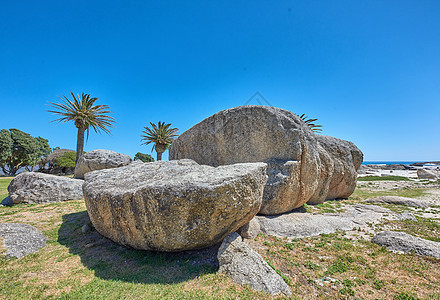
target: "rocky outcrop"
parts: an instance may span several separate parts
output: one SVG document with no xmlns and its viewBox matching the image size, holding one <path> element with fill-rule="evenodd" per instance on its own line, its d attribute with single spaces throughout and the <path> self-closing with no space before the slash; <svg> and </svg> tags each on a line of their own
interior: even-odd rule
<svg viewBox="0 0 440 300">
<path fill-rule="evenodd" d="M 246 244 L 238 234 L 233 232 L 225 238 L 220 247 L 218 252 L 219 268 L 219 272 L 227 275 L 235 282 L 241 285 L 247 284 L 255 290 L 263 291 L 272 295 L 276 295 L 281 293 L 285 295 L 291 295 L 291 291 L 289 287 L 275 270 L 270 267 L 259 254 Z"/>
<path fill-rule="evenodd" d="M 121 167 L 129 164 L 132 162 L 132 158 L 130 156 L 112 151 L 108 150 L 104 150 L 98 149 L 89 152 L 81 156 L 75 168 L 75 178 L 84 179 L 84 175 L 89 172 L 96 170 L 108 169 L 113 168 Z"/>
<path fill-rule="evenodd" d="M 326 199 L 343 198 L 348 197 L 354 190 L 356 184 L 357 170 L 361 164 L 363 157 L 362 153 L 353 143 L 331 137 L 314 134 L 298 116 L 288 111 L 277 108 L 262 106 L 242 106 L 222 111 L 206 119 L 189 129 L 176 139 L 170 147 L 170 160 L 187 158 L 192 159 L 201 164 L 216 166 L 247 162 L 268 162 L 268 181 L 264 192 L 263 203 L 260 213 L 265 214 L 277 214 L 287 212 L 306 203 L 314 204 L 321 203 Z"/>
<path fill-rule="evenodd" d="M 239 164 L 217 167 L 199 165 L 190 159 L 166 162 L 160 161 L 152 163 L 132 164 L 118 168 L 91 172 L 86 174 L 83 189 L 87 208 L 91 221 L 98 232 L 118 243 L 138 249 L 164 251 L 177 251 L 204 248 L 220 242 L 227 234 L 236 230 L 250 221 L 258 212 L 262 203 L 263 188 L 266 181 L 266 164 L 262 163 Z"/>
<path fill-rule="evenodd" d="M 297 238 L 315 236 L 322 234 L 328 234 L 333 233 L 339 230 L 345 231 L 360 227 L 380 220 L 384 214 L 391 214 L 390 210 L 379 206 L 358 204 L 351 206 L 347 206 L 345 212 L 339 213 L 333 213 L 315 214 L 309 213 L 293 212 L 276 216 L 257 216 L 256 219 L 259 222 L 262 232 L 268 235 L 280 237 Z"/>
<path fill-rule="evenodd" d="M 83 199 L 82 187 L 83 181 L 66 177 L 40 173 L 30 172 L 25 172 L 16 176 L 10 183 L 8 187 L 8 191 L 11 199 L 14 204 L 23 203 L 43 203 L 58 202 L 70 200 Z"/>
<path fill-rule="evenodd" d="M 5 254 L 6 256 L 10 256 L 20 258 L 31 253 L 36 252 L 43 247 L 46 246 L 46 242 L 47 238 L 39 230 L 34 227 L 30 225 L 18 223 L 0 223 L 0 236 L 4 241 L 4 246 L 7 250 Z"/>
<path fill-rule="evenodd" d="M 371 203 L 381 203 L 397 205 L 402 205 L 411 207 L 415 207 L 426 208 L 430 206 L 429 203 L 428 203 L 424 201 L 411 198 L 395 196 L 382 196 L 371 199 L 368 199 L 364 202 Z"/>
<path fill-rule="evenodd" d="M 426 179 L 435 180 L 440 179 L 440 172 L 437 172 L 433 170 L 423 169 L 418 169 L 417 171 L 417 175 L 419 179 Z"/>
<path fill-rule="evenodd" d="M 440 259 L 440 243 L 419 238 L 403 232 L 385 231 L 380 233 L 373 237 L 372 242 L 385 247 L 390 250 L 402 252 L 407 253 L 413 252 L 419 255 L 431 256 Z"/>
</svg>

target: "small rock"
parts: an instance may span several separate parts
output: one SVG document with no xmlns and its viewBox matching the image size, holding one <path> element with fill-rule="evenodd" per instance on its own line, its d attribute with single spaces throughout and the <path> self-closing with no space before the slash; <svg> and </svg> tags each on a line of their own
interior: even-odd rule
<svg viewBox="0 0 440 300">
<path fill-rule="evenodd" d="M 397 215 L 397 216 L 399 220 L 406 220 L 417 221 L 416 217 L 411 213 L 405 212 L 403 212 Z"/>
<path fill-rule="evenodd" d="M 86 248 L 91 248 L 95 246 L 95 244 L 93 243 L 89 243 L 84 246 Z"/>
<path fill-rule="evenodd" d="M 256 237 L 260 231 L 260 225 L 258 221 L 254 218 L 249 222 L 249 223 L 243 226 L 239 229 L 238 228 L 237 233 L 241 235 L 243 238 L 252 239 Z"/>
<path fill-rule="evenodd" d="M 84 234 L 89 232 L 91 231 L 91 227 L 87 224 L 86 224 L 82 226 L 81 229 L 82 233 L 84 233 Z"/>
<path fill-rule="evenodd" d="M 289 287 L 275 270 L 270 267 L 259 254 L 243 241 L 239 234 L 235 232 L 233 232 L 224 239 L 218 251 L 219 269 L 219 273 L 225 273 L 235 282 L 241 285 L 247 284 L 255 290 L 263 291 L 272 295 L 276 295 L 280 293 L 287 295 L 291 295 L 291 291 Z"/>
<path fill-rule="evenodd" d="M 433 170 L 422 169 L 418 169 L 420 170 L 417 170 L 417 175 L 419 179 L 426 179 L 435 180 L 440 178 L 440 174 L 437 172 Z"/>
<path fill-rule="evenodd" d="M 390 250 L 402 252 L 406 253 L 413 252 L 420 255 L 431 256 L 440 259 L 440 243 L 419 238 L 403 232 L 385 231 L 380 233 L 373 237 L 372 242 L 385 247 Z"/>
</svg>

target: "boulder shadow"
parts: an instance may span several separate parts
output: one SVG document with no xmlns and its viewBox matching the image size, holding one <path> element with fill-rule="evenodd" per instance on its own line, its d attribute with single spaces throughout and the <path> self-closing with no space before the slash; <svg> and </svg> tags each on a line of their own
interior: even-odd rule
<svg viewBox="0 0 440 300">
<path fill-rule="evenodd" d="M 151 284 L 169 284 L 187 281 L 198 277 L 203 274 L 218 272 L 218 265 L 217 254 L 220 244 L 201 250 L 185 251 L 172 253 L 136 250 L 122 246 L 99 234 L 91 224 L 87 211 L 80 212 L 63 215 L 63 221 L 58 232 L 58 242 L 69 248 L 70 253 L 80 256 L 81 261 L 84 266 L 94 271 L 96 276 L 102 279 L 129 282 Z M 87 224 L 86 228 L 82 227 Z"/>
</svg>

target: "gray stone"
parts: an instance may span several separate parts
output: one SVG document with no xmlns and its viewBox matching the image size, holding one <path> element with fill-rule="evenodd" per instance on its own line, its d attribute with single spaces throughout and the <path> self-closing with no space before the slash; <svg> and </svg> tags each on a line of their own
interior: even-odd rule
<svg viewBox="0 0 440 300">
<path fill-rule="evenodd" d="M 251 239 L 257 237 L 257 236 L 260 231 L 260 225 L 258 221 L 254 218 L 251 221 L 237 230 L 237 233 L 244 238 Z"/>
<path fill-rule="evenodd" d="M 411 198 L 395 196 L 381 196 L 372 199 L 368 199 L 364 202 L 371 203 L 381 203 L 397 205 L 402 205 L 412 207 L 416 207 L 425 208 L 430 207 L 428 203 L 424 201 Z"/>
<path fill-rule="evenodd" d="M 291 295 L 291 291 L 289 287 L 284 281 L 264 260 L 261 256 L 243 241 L 239 234 L 233 232 L 224 239 L 220 247 L 218 252 L 219 268 L 219 272 L 227 274 L 233 281 L 241 285 L 247 284 L 255 290 L 263 291 L 272 295 L 276 295 L 282 293 L 286 295 Z"/>
<path fill-rule="evenodd" d="M 316 134 L 296 115 L 288 111 L 277 108 L 251 105 L 238 107 L 222 111 L 206 119 L 192 127 L 177 138 L 170 147 L 170 160 L 187 158 L 192 159 L 201 164 L 216 166 L 247 162 L 268 162 L 268 183 L 265 190 L 261 214 L 277 214 L 287 212 L 306 203 L 313 204 L 321 203 L 326 199 L 345 198 L 352 194 L 356 186 L 357 170 L 361 164 L 363 157 L 362 153 L 353 143 L 331 137 Z"/>
<path fill-rule="evenodd" d="M 81 229 L 82 233 L 84 233 L 84 234 L 89 232 L 91 231 L 91 227 L 87 224 L 86 224 L 82 226 Z"/>
<path fill-rule="evenodd" d="M 134 164 L 118 168 L 91 172 L 86 174 L 83 188 L 87 209 L 93 225 L 98 232 L 118 243 L 138 249 L 162 251 L 178 251 L 205 248 L 220 242 L 227 234 L 236 230 L 250 221 L 258 212 L 261 206 L 264 185 L 267 179 L 265 163 L 252 163 L 223 166 L 215 168 L 210 166 L 200 165 L 190 160 L 180 160 L 178 161 L 162 161 L 150 163 Z"/>
<path fill-rule="evenodd" d="M 434 170 L 422 169 L 418 169 L 417 171 L 417 175 L 419 179 L 423 179 L 436 180 L 440 178 L 440 173 Z"/>
<path fill-rule="evenodd" d="M 297 238 L 315 236 L 322 234 L 326 234 L 333 233 L 337 231 L 344 231 L 353 229 L 380 220 L 384 214 L 388 214 L 392 212 L 385 208 L 379 206 L 356 204 L 358 205 L 347 206 L 345 212 L 341 213 L 335 213 L 313 214 L 309 213 L 293 212 L 277 216 L 257 216 L 256 219 L 260 223 L 261 231 L 266 234 L 279 237 Z"/>
<path fill-rule="evenodd" d="M 440 259 L 440 243 L 419 238 L 403 232 L 384 231 L 380 233 L 373 237 L 372 242 L 385 247 L 390 250 L 402 252 L 406 253 L 413 252 L 419 255 L 431 256 Z"/>
<path fill-rule="evenodd" d="M 34 227 L 30 225 L 18 223 L 0 223 L 0 236 L 3 240 L 4 246 L 7 250 L 5 254 L 6 256 L 10 256 L 20 258 L 31 253 L 37 252 L 40 249 L 46 245 L 47 238 L 40 231 Z"/>
<path fill-rule="evenodd" d="M 107 169 L 121 167 L 129 164 L 132 162 L 132 158 L 130 156 L 112 151 L 99 149 L 98 150 L 94 150 L 82 155 L 76 165 L 75 170 L 75 178 L 84 179 L 84 175 L 89 172 L 97 170 Z"/>
<path fill-rule="evenodd" d="M 415 218 L 414 214 L 406 212 L 402 212 L 397 215 L 397 218 L 400 220 L 406 220 L 417 221 L 416 216 Z"/>
<path fill-rule="evenodd" d="M 9 184 L 8 189 L 12 202 L 16 204 L 21 203 L 46 203 L 82 199 L 83 197 L 82 189 L 83 181 L 66 177 L 40 173 L 32 172 L 25 172 L 16 176 Z"/>
</svg>

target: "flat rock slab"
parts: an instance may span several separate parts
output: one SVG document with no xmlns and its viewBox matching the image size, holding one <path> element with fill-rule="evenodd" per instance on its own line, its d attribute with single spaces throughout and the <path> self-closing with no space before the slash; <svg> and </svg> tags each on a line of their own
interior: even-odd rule
<svg viewBox="0 0 440 300">
<path fill-rule="evenodd" d="M 372 242 L 385 247 L 390 250 L 395 251 L 407 253 L 413 252 L 417 254 L 422 255 L 434 257 L 440 259 L 440 243 L 419 238 L 403 232 L 383 231 L 373 237 Z"/>
<path fill-rule="evenodd" d="M 242 240 L 239 234 L 235 232 L 228 235 L 223 241 L 218 252 L 219 268 L 219 272 L 227 274 L 233 281 L 241 285 L 247 284 L 255 290 L 263 291 L 272 295 L 276 295 L 281 293 L 287 295 L 291 295 L 291 291 L 289 287 L 275 270 L 271 268 L 261 256 Z"/>
<path fill-rule="evenodd" d="M 265 163 L 247 163 L 215 167 L 200 165 L 191 160 L 177 160 L 165 162 L 138 163 L 118 168 L 90 172 L 86 174 L 83 189 L 87 208 L 91 221 L 98 232 L 116 242 L 136 249 L 172 252 L 205 248 L 222 241 L 225 236 L 248 223 L 260 211 L 264 186 L 267 180 Z"/>
<path fill-rule="evenodd" d="M 68 178 L 68 177 L 32 172 L 25 172 L 16 176 L 10 183 L 8 187 L 8 191 L 11 199 L 14 204 L 23 203 L 48 203 L 82 199 L 83 195 L 82 190 L 83 180 Z"/>
<path fill-rule="evenodd" d="M 337 214 L 330 213 L 318 214 L 295 212 L 285 214 L 277 216 L 255 216 L 260 224 L 261 231 L 266 234 L 274 236 L 296 238 L 314 236 L 342 231 L 351 230 L 357 227 L 363 226 L 370 222 L 378 221 L 385 214 L 393 213 L 388 209 L 373 205 L 368 205 L 359 204 L 347 206 L 345 212 Z"/>
<path fill-rule="evenodd" d="M 427 202 L 411 198 L 394 196 L 382 196 L 375 198 L 366 200 L 365 202 L 370 203 L 382 203 L 396 205 L 402 205 L 412 207 L 428 208 L 430 206 Z"/>
<path fill-rule="evenodd" d="M 0 236 L 4 242 L 4 246 L 7 250 L 5 254 L 6 256 L 10 256 L 20 258 L 31 253 L 37 252 L 40 249 L 46 246 L 46 242 L 47 238 L 39 230 L 34 227 L 30 225 L 18 223 L 0 223 Z"/>
</svg>

